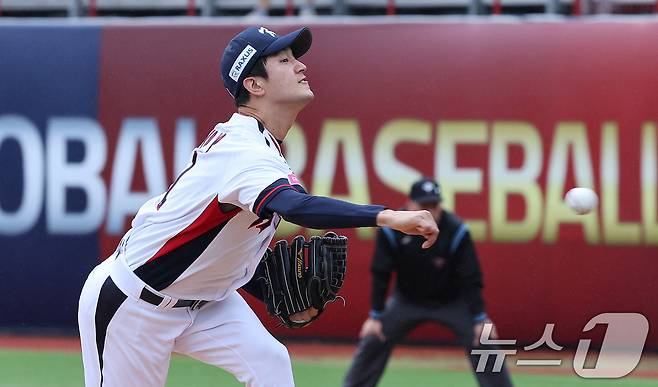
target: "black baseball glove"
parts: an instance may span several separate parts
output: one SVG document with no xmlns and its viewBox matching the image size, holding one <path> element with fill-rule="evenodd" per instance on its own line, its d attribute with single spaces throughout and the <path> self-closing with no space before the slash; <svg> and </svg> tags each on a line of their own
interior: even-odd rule
<svg viewBox="0 0 658 387">
<path fill-rule="evenodd" d="M 290 244 L 285 240 L 281 240 L 276 243 L 273 250 L 268 248 L 261 261 L 256 271 L 255 278 L 260 285 L 265 304 L 270 315 L 278 317 L 285 326 L 291 328 L 302 328 L 317 318 L 324 309 L 326 304 L 339 298 L 338 293 L 343 284 L 346 271 L 347 245 L 347 237 L 339 236 L 332 232 L 328 232 L 322 237 L 314 236 L 307 242 L 302 235 L 295 237 Z M 318 310 L 318 315 L 308 321 L 292 321 L 290 316 L 310 308 L 311 306 Z"/>
</svg>

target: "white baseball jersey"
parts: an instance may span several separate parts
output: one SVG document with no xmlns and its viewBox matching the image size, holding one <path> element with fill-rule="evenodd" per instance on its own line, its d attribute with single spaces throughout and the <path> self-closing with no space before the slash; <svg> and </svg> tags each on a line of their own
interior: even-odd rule
<svg viewBox="0 0 658 387">
<path fill-rule="evenodd" d="M 290 360 L 286 348 L 269 333 L 236 290 L 250 280 L 263 253 L 273 237 L 279 218 L 275 213 L 262 220 L 256 215 L 277 190 L 294 185 L 294 189 L 302 190 L 283 157 L 276 139 L 253 118 L 236 114 L 226 123 L 219 124 L 194 151 L 190 163 L 165 193 L 148 201 L 140 209 L 116 252 L 91 272 L 81 292 L 78 316 L 86 386 L 123 387 L 160 387 L 165 385 L 171 352 L 180 353 L 224 369 L 249 387 L 294 387 Z M 207 300 L 211 302 L 181 306 L 171 297 L 186 300 Z M 151 302 L 144 294 L 145 283 L 159 294 L 151 294 Z"/>
<path fill-rule="evenodd" d="M 222 300 L 231 292 L 241 287 L 250 280 L 262 255 L 273 237 L 280 218 L 275 214 L 269 219 L 260 218 L 256 215 L 267 198 L 280 188 L 299 184 L 283 156 L 278 141 L 256 119 L 235 113 L 228 122 L 218 124 L 195 150 L 190 163 L 166 192 L 146 202 L 139 210 L 132 223 L 132 227 L 120 245 L 118 259 L 124 260 L 128 267 L 149 286 L 170 296 L 185 299 Z"/>
</svg>

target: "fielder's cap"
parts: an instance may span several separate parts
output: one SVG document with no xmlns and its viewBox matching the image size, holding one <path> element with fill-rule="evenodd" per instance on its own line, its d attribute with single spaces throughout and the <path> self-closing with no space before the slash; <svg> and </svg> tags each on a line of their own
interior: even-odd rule
<svg viewBox="0 0 658 387">
<path fill-rule="evenodd" d="M 243 81 L 248 75 L 255 64 L 260 57 L 271 55 L 284 49 L 290 47 L 294 56 L 298 58 L 305 54 L 311 46 L 312 40 L 312 35 L 309 29 L 304 27 L 285 35 L 281 36 L 264 27 L 251 27 L 242 31 L 231 40 L 224 51 L 221 60 L 221 74 L 224 85 L 233 98 L 236 98 Z"/>
<path fill-rule="evenodd" d="M 438 203 L 442 201 L 441 189 L 439 184 L 435 181 L 426 177 L 423 177 L 412 185 L 409 196 L 411 200 L 415 202 L 420 204 L 433 203 Z"/>
</svg>

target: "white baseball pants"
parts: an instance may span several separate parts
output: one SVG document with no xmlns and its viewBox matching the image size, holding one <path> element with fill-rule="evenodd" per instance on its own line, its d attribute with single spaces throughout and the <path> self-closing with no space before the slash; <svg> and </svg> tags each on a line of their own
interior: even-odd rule
<svg viewBox="0 0 658 387">
<path fill-rule="evenodd" d="M 235 292 L 222 301 L 208 303 L 199 309 L 181 308 L 159 308 L 138 298 L 140 287 L 144 286 L 137 277 L 131 278 L 121 262 L 111 257 L 93 270 L 89 276 L 81 293 L 78 316 L 86 387 L 152 387 L 165 385 L 172 352 L 180 353 L 221 368 L 231 373 L 240 381 L 251 387 L 279 387 L 294 386 L 291 364 L 287 349 L 268 332 L 241 296 Z"/>
</svg>

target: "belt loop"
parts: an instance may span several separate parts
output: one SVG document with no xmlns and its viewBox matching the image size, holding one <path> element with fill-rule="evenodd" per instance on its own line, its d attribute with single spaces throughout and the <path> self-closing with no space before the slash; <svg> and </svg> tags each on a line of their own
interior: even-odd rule
<svg viewBox="0 0 658 387">
<path fill-rule="evenodd" d="M 125 294 L 130 296 L 135 299 L 148 303 L 152 307 L 158 310 L 169 309 L 173 308 L 178 301 L 178 299 L 164 294 L 149 287 L 130 270 L 127 264 L 122 257 L 117 256 L 115 260 L 108 264 L 112 265 L 111 274 L 110 274 L 118 288 Z M 162 300 L 157 306 L 150 302 L 146 301 L 141 298 L 142 291 L 146 289 L 155 296 L 162 298 Z"/>
</svg>

